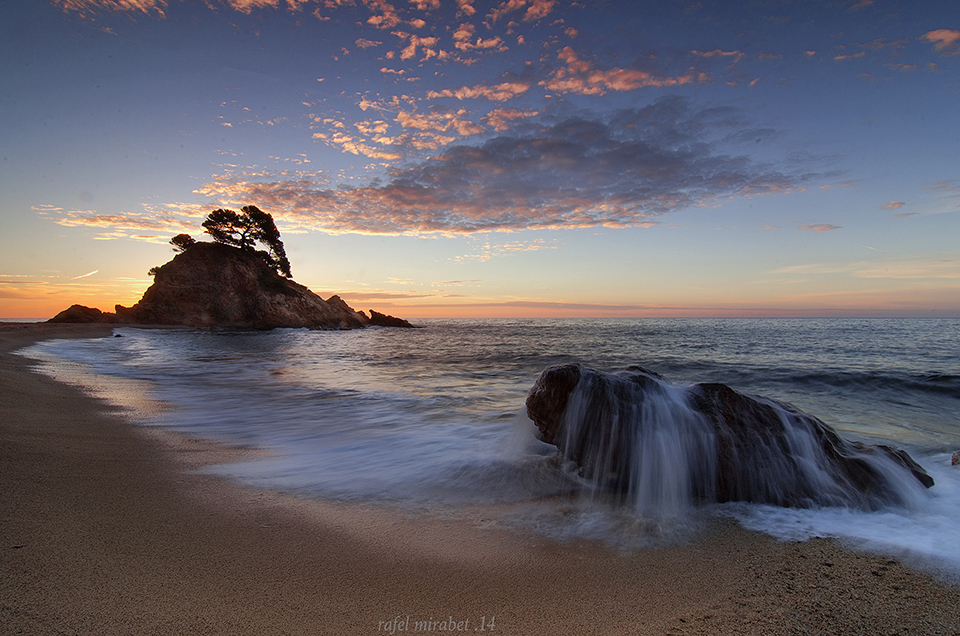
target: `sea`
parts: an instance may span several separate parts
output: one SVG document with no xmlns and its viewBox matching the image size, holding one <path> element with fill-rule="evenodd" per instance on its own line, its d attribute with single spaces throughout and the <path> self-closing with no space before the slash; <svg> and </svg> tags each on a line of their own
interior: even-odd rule
<svg viewBox="0 0 960 636">
<path fill-rule="evenodd" d="M 272 330 L 244 332 L 118 327 L 113 338 L 48 340 L 19 351 L 41 371 L 116 404 L 138 425 L 168 429 L 189 436 L 259 450 L 251 458 L 201 469 L 247 485 L 308 497 L 449 514 L 483 509 L 484 523 L 542 534 L 559 541 L 598 540 L 628 550 L 692 540 L 716 518 L 731 518 L 748 528 L 791 542 L 830 536 L 848 547 L 898 558 L 950 581 L 960 583 L 960 466 L 951 466 L 951 455 L 960 449 L 960 319 L 621 319 L 421 320 L 415 330 L 378 327 L 349 331 Z M 539 441 L 523 404 L 538 375 L 547 367 L 571 361 L 607 373 L 638 365 L 658 373 L 675 386 L 717 381 L 745 393 L 788 403 L 822 420 L 847 439 L 902 447 L 935 478 L 936 486 L 918 491 L 907 504 L 868 509 L 842 506 L 784 507 L 746 503 L 702 504 L 681 515 L 660 515 L 586 488 L 569 464 L 557 460 L 557 448 Z"/>
</svg>

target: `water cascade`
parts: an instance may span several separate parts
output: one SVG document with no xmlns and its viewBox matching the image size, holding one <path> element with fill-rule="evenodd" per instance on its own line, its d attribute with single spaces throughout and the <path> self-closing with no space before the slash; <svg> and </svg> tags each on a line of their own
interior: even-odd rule
<svg viewBox="0 0 960 636">
<path fill-rule="evenodd" d="M 723 384 L 673 385 L 654 372 L 636 366 L 612 375 L 573 364 L 550 367 L 539 376 L 526 401 L 528 415 L 538 427 L 542 441 L 558 446 L 564 459 L 574 462 L 584 483 L 593 491 L 618 493 L 643 516 L 670 517 L 700 503 L 745 501 L 795 507 L 836 506 L 875 509 L 888 505 L 909 506 L 920 499 L 934 481 L 905 451 L 884 445 L 869 445 L 843 439 L 828 424 L 785 403 L 740 393 Z"/>
</svg>

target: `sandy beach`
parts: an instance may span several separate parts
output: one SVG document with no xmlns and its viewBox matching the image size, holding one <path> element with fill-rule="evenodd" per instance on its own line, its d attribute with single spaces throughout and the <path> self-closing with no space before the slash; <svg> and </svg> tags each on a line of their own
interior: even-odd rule
<svg viewBox="0 0 960 636">
<path fill-rule="evenodd" d="M 10 352 L 41 338 L 110 336 L 110 325 L 0 324 L 0 489 L 2 572 L 0 579 L 0 625 L 4 634 L 356 634 L 489 631 L 506 634 L 959 634 L 960 588 L 945 585 L 885 557 L 849 552 L 828 539 L 786 544 L 723 521 L 691 545 L 622 552 L 586 542 L 566 544 L 482 524 L 479 519 L 456 519 L 312 500 L 242 488 L 191 470 L 239 451 L 134 427 L 115 409 L 73 388 L 29 371 L 29 361 Z"/>
</svg>

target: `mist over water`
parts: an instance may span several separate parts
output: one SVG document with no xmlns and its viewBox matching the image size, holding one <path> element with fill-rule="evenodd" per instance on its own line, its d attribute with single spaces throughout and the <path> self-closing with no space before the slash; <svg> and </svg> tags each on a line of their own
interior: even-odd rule
<svg viewBox="0 0 960 636">
<path fill-rule="evenodd" d="M 732 515 L 748 526 L 789 540 L 832 535 L 897 556 L 910 555 L 960 575 L 960 469 L 949 466 L 949 454 L 960 447 L 960 320 L 646 319 L 642 320 L 551 320 L 423 321 L 423 330 L 377 328 L 343 332 L 292 330 L 228 333 L 187 330 L 117 329 L 122 338 L 47 341 L 23 351 L 51 370 L 74 362 L 74 378 L 121 402 L 132 385 L 167 407 L 139 417 L 144 425 L 161 426 L 204 438 L 262 448 L 269 452 L 260 460 L 207 468 L 242 482 L 313 497 L 386 503 L 414 508 L 486 506 L 498 510 L 498 520 L 563 538 L 598 538 L 631 547 L 682 536 L 712 514 Z M 523 405 L 528 391 L 543 368 L 568 361 L 611 373 L 637 364 L 662 374 L 672 386 L 719 381 L 739 391 L 787 402 L 823 420 L 848 439 L 904 447 L 938 483 L 912 505 L 868 512 L 841 507 L 817 507 L 800 510 L 748 504 L 727 504 L 687 510 L 654 473 L 638 475 L 638 487 L 650 490 L 642 507 L 625 507 L 585 487 L 573 469 L 554 458 L 556 448 L 536 441 Z M 646 466 L 669 465 L 669 458 L 651 456 Z"/>
</svg>

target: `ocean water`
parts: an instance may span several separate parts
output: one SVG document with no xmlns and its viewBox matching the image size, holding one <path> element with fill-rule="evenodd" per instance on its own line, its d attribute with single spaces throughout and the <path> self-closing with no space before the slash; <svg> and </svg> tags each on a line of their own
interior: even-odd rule
<svg viewBox="0 0 960 636">
<path fill-rule="evenodd" d="M 482 509 L 487 521 L 566 539 L 597 539 L 630 549 L 690 538 L 713 516 L 730 516 L 749 527 L 789 541 L 831 536 L 857 547 L 901 558 L 960 582 L 960 467 L 950 466 L 951 453 L 960 449 L 960 319 L 704 319 L 568 320 L 429 320 L 416 330 L 381 328 L 342 332 L 291 330 L 228 332 L 118 328 L 116 338 L 44 341 L 21 351 L 43 371 L 78 384 L 127 408 L 138 424 L 168 428 L 193 436 L 263 449 L 258 459 L 205 468 L 243 483 L 314 497 L 451 512 Z M 638 509 L 585 489 L 574 469 L 556 460 L 556 448 L 538 441 L 523 406 L 528 391 L 544 367 L 572 361 L 607 373 L 642 364 L 680 387 L 696 382 L 721 382 L 743 392 L 790 403 L 824 421 L 850 440 L 892 444 L 907 450 L 936 479 L 936 487 L 917 493 L 907 504 L 872 510 L 835 506 L 798 509 L 742 503 L 708 505 L 678 515 Z"/>
</svg>

